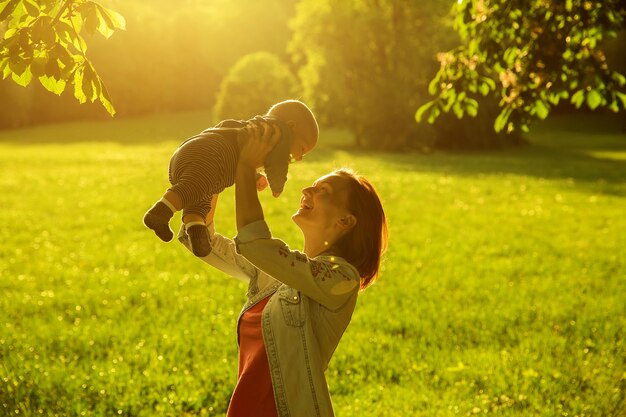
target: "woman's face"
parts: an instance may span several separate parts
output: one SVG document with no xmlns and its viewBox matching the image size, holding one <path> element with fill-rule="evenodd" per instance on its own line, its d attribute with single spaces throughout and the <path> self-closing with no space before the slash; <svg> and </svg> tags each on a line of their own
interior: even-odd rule
<svg viewBox="0 0 626 417">
<path fill-rule="evenodd" d="M 307 235 L 308 230 L 313 230 L 319 233 L 334 231 L 339 220 L 348 214 L 347 205 L 348 184 L 347 179 L 335 174 L 330 174 L 320 178 L 309 187 L 303 188 L 300 200 L 300 206 L 298 210 L 292 217 L 294 221 L 302 230 Z"/>
</svg>

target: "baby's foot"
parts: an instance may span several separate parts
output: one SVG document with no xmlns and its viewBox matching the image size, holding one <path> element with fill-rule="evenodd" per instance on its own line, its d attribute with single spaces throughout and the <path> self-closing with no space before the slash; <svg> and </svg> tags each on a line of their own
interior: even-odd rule
<svg viewBox="0 0 626 417">
<path fill-rule="evenodd" d="M 187 233 L 190 239 L 191 248 L 194 255 L 200 257 L 204 257 L 210 254 L 211 250 L 212 250 L 209 238 L 207 227 L 204 225 L 198 224 L 188 226 Z"/>
<path fill-rule="evenodd" d="M 166 242 L 172 241 L 173 233 L 169 226 L 169 220 L 173 215 L 173 213 L 167 205 L 160 201 L 159 200 L 144 216 L 143 221 L 146 226 L 154 231 L 157 236 L 162 240 Z"/>
</svg>

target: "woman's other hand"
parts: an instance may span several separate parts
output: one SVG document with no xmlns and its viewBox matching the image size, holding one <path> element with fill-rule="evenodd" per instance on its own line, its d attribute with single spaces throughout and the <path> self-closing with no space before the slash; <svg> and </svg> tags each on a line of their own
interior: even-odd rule
<svg viewBox="0 0 626 417">
<path fill-rule="evenodd" d="M 239 159 L 239 163 L 254 169 L 261 167 L 264 163 L 267 156 L 280 139 L 281 134 L 280 129 L 276 126 L 267 122 L 261 118 L 256 118 L 249 121 L 246 127 L 248 139 L 244 143 L 240 152 Z"/>
</svg>

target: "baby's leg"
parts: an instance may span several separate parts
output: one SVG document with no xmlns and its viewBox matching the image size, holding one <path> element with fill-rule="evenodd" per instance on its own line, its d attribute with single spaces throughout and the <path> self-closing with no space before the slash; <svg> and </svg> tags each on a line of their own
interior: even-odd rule
<svg viewBox="0 0 626 417">
<path fill-rule="evenodd" d="M 204 257 L 210 254 L 212 248 L 211 247 L 209 236 L 205 221 L 208 214 L 211 210 L 211 197 L 207 197 L 192 207 L 185 207 L 183 210 L 183 222 L 190 240 L 192 251 L 197 257 Z"/>
<path fill-rule="evenodd" d="M 162 198 L 158 201 L 145 213 L 143 221 L 146 226 L 154 231 L 157 236 L 163 241 L 168 242 L 173 239 L 173 233 L 169 226 L 169 221 L 175 212 L 181 209 L 182 203 L 179 195 L 174 191 L 170 189 L 164 194 Z"/>
</svg>

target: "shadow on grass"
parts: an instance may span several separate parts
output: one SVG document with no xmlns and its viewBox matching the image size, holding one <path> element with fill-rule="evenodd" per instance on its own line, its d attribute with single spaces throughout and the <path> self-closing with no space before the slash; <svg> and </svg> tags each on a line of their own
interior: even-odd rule
<svg viewBox="0 0 626 417">
<path fill-rule="evenodd" d="M 466 176 L 495 175 L 511 175 L 530 176 L 538 178 L 571 180 L 593 186 L 594 191 L 621 196 L 626 195 L 626 135 L 620 118 L 610 115 L 585 114 L 551 118 L 535 126 L 529 135 L 530 145 L 502 150 L 457 153 L 447 152 L 435 152 L 431 154 L 411 153 L 377 153 L 354 148 L 349 133 L 337 130 L 324 130 L 318 146 L 315 151 L 306 156 L 306 160 L 317 162 L 332 160 L 338 151 L 343 151 L 362 160 L 389 165 L 400 171 L 406 171 Z M 157 144 L 168 141 L 179 143 L 213 124 L 210 113 L 205 111 L 157 115 L 136 119 L 126 119 L 103 122 L 84 122 L 50 125 L 0 132 L 0 143 L 25 146 L 52 143 L 59 144 L 100 142 L 133 145 Z"/>
<path fill-rule="evenodd" d="M 621 131 L 621 122 L 612 115 L 575 115 L 563 117 L 555 117 L 536 126 L 529 136 L 530 145 L 500 150 L 456 153 L 452 152 L 435 152 L 431 154 L 409 153 L 374 153 L 354 148 L 344 140 L 339 146 L 333 148 L 331 144 L 323 144 L 306 158 L 315 161 L 321 161 L 331 157 L 334 150 L 341 150 L 359 158 L 369 158 L 407 171 L 461 176 L 508 175 L 529 176 L 539 178 L 573 181 L 579 185 L 589 185 L 594 191 L 619 196 L 626 196 L 626 132 Z"/>
</svg>

